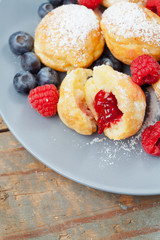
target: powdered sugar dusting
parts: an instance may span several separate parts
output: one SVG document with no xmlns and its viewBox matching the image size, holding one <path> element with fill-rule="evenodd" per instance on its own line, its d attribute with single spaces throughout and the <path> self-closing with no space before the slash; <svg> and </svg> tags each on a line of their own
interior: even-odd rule
<svg viewBox="0 0 160 240">
<path fill-rule="evenodd" d="M 106 138 L 99 138 L 97 137 L 93 139 L 90 143 L 86 143 L 87 145 L 91 144 L 98 143 L 102 142 L 106 140 Z"/>
<path fill-rule="evenodd" d="M 51 43 L 53 49 L 55 49 L 55 47 L 58 47 L 67 51 L 68 49 L 79 48 L 79 42 L 84 43 L 89 33 L 93 30 L 98 30 L 99 28 L 99 21 L 97 17 L 93 11 L 88 9 L 87 8 L 83 6 L 75 5 L 69 4 L 71 5 L 64 5 L 52 11 L 51 14 L 47 15 L 45 19 L 45 23 L 43 27 L 44 31 L 47 36 L 47 40 Z M 58 46 L 57 45 L 58 42 Z"/>
<path fill-rule="evenodd" d="M 110 34 L 111 33 L 116 34 L 117 38 L 117 41 L 119 41 L 120 37 L 128 38 L 137 37 L 142 39 L 142 41 L 152 44 L 154 43 L 160 46 L 160 25 L 157 20 L 156 18 L 147 16 L 147 12 L 148 10 L 137 5 L 138 4 L 132 3 L 121 2 L 116 4 L 115 4 L 109 8 L 103 13 L 102 22 L 106 27 Z"/>
<path fill-rule="evenodd" d="M 144 153 L 144 152 L 141 145 L 141 135 L 145 128 L 156 123 L 160 118 L 160 102 L 156 96 L 152 88 L 153 87 L 148 87 L 147 92 L 146 90 L 147 105 L 146 114 L 144 122 L 140 130 L 136 135 L 124 140 L 113 141 L 105 137 L 96 137 L 90 141 L 87 145 L 94 145 L 95 148 L 96 146 L 97 153 L 100 159 L 99 165 L 101 169 L 102 168 L 106 166 L 112 165 L 119 160 L 126 159 L 126 161 L 131 158 L 129 157 L 134 154 L 134 157 L 139 156 Z"/>
<path fill-rule="evenodd" d="M 160 102 L 152 88 L 153 87 L 148 87 L 145 89 L 145 93 L 147 101 L 147 106 L 145 118 L 142 126 L 139 132 L 135 135 L 127 139 L 114 141 L 109 139 L 103 135 L 95 134 L 91 136 L 83 136 L 81 142 L 77 141 L 76 135 L 78 134 L 65 127 L 66 136 L 72 133 L 72 136 L 75 136 L 71 139 L 73 146 L 84 151 L 84 152 L 89 153 L 90 158 L 96 159 L 98 165 L 100 169 L 104 169 L 110 167 L 118 166 L 122 161 L 122 166 L 124 163 L 128 164 L 132 158 L 140 161 L 146 157 L 143 149 L 141 145 L 141 135 L 145 128 L 156 123 L 156 122 L 160 120 Z"/>
</svg>

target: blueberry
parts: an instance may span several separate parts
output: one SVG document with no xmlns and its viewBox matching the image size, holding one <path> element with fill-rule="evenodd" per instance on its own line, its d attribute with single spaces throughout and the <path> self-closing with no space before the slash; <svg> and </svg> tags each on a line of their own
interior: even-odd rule
<svg viewBox="0 0 160 240">
<path fill-rule="evenodd" d="M 106 56 L 112 61 L 114 70 L 118 71 L 122 71 L 123 67 L 123 66 L 122 62 L 121 62 L 115 58 L 107 47 L 105 45 L 104 53 L 102 53 Z"/>
<path fill-rule="evenodd" d="M 77 0 L 64 0 L 63 3 L 63 5 L 72 4 L 77 4 Z"/>
<path fill-rule="evenodd" d="M 108 65 L 112 67 L 113 69 L 113 64 L 111 60 L 105 56 L 101 56 L 98 60 L 94 62 L 94 66 Z"/>
<path fill-rule="evenodd" d="M 48 67 L 45 67 L 41 69 L 38 73 L 36 79 L 38 83 L 38 85 L 43 86 L 41 85 L 49 84 L 53 84 L 58 88 L 60 84 L 60 82 L 58 74 L 56 71 Z"/>
<path fill-rule="evenodd" d="M 98 7 L 98 8 L 102 14 L 106 9 L 106 7 L 100 4 Z"/>
<path fill-rule="evenodd" d="M 41 66 L 41 63 L 38 57 L 32 52 L 26 52 L 28 53 L 24 53 L 21 57 L 21 62 L 22 68 L 26 71 L 28 71 L 34 74 L 35 73 L 36 73 L 40 70 Z"/>
<path fill-rule="evenodd" d="M 25 52 L 32 51 L 34 42 L 34 40 L 32 36 L 25 32 L 19 31 L 20 32 L 16 32 L 12 34 L 9 38 L 9 45 L 12 52 L 17 55 L 21 55 L 25 53 Z"/>
<path fill-rule="evenodd" d="M 63 0 L 49 0 L 49 1 L 53 6 L 57 7 L 63 4 Z"/>
<path fill-rule="evenodd" d="M 47 2 L 42 4 L 41 4 L 38 9 L 38 15 L 42 18 L 47 14 L 54 9 L 53 5 Z"/>
<path fill-rule="evenodd" d="M 118 71 L 122 71 L 123 67 L 122 61 L 121 63 L 119 60 L 117 60 L 112 54 L 112 57 L 110 57 L 111 61 L 112 61 L 114 70 Z"/>
<path fill-rule="evenodd" d="M 13 80 L 13 84 L 15 88 L 17 91 L 18 92 L 24 94 L 28 94 L 30 90 L 36 87 L 37 85 L 36 79 L 35 78 L 30 72 L 26 71 L 22 71 L 22 72 L 17 73 L 15 76 Z"/>
</svg>

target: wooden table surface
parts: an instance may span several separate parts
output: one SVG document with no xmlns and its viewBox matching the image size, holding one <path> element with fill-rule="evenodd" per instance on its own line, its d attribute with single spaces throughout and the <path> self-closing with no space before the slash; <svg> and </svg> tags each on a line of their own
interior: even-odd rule
<svg viewBox="0 0 160 240">
<path fill-rule="evenodd" d="M 137 197 L 107 193 L 89 188 L 73 182 L 61 176 L 48 168 L 26 151 L 10 132 L 0 117 L 0 240 L 17 240 L 21 239 L 56 240 L 111 240 L 132 239 L 136 240 L 147 239 L 151 239 L 155 240 L 160 239 L 160 196 L 142 197 Z"/>
</svg>

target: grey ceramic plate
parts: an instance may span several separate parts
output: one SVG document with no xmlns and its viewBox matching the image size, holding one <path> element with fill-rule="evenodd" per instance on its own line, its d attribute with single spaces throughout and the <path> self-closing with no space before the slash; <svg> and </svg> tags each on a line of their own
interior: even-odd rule
<svg viewBox="0 0 160 240">
<path fill-rule="evenodd" d="M 75 181 L 94 188 L 117 193 L 140 195 L 160 194 L 160 159 L 147 155 L 143 150 L 140 143 L 140 138 L 141 132 L 129 139 L 124 141 L 111 141 L 107 139 L 102 135 L 95 134 L 91 136 L 81 136 L 63 125 L 58 116 L 49 119 L 41 117 L 29 106 L 26 96 L 19 95 L 14 89 L 12 83 L 13 76 L 20 70 L 19 59 L 12 54 L 8 47 L 8 38 L 14 31 L 23 30 L 34 35 L 34 31 L 40 19 L 37 15 L 37 8 L 43 0 L 0 0 L 0 27 L 1 31 L 0 38 L 0 64 L 1 68 L 0 75 L 0 106 L 1 114 L 9 128 L 16 137 L 28 151 L 45 164 L 57 172 Z M 148 100 L 148 106 L 145 120 L 142 130 L 151 123 L 155 123 L 159 119 L 158 105 L 159 103 L 150 87 L 147 92 Z"/>
</svg>

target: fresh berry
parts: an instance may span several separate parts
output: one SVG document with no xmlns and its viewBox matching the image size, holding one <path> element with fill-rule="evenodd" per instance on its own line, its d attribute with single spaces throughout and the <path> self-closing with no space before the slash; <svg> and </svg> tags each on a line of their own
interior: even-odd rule
<svg viewBox="0 0 160 240">
<path fill-rule="evenodd" d="M 12 52 L 17 55 L 21 55 L 25 53 L 26 52 L 32 51 L 33 47 L 34 41 L 33 37 L 27 33 L 20 31 L 18 32 L 16 32 L 12 34 L 9 38 L 9 45 Z"/>
<path fill-rule="evenodd" d="M 63 4 L 63 0 L 49 0 L 49 1 L 53 6 L 57 7 Z"/>
<path fill-rule="evenodd" d="M 88 8 L 94 9 L 97 8 L 101 1 L 102 0 L 78 0 L 78 3 L 81 5 L 83 5 L 87 7 Z"/>
<path fill-rule="evenodd" d="M 43 3 L 39 6 L 38 11 L 38 15 L 42 18 L 46 15 L 51 11 L 54 9 L 53 5 L 47 2 L 45 3 Z"/>
<path fill-rule="evenodd" d="M 58 74 L 56 71 L 48 67 L 45 67 L 41 69 L 38 73 L 36 79 L 38 83 L 38 85 L 42 86 L 43 85 L 49 84 L 53 84 L 58 88 L 60 84 L 60 82 Z"/>
<path fill-rule="evenodd" d="M 23 69 L 27 71 L 29 71 L 34 74 L 38 72 L 39 71 L 41 67 L 41 63 L 38 57 L 32 52 L 26 52 L 28 53 L 24 53 L 21 57 L 21 64 Z"/>
<path fill-rule="evenodd" d="M 113 64 L 111 60 L 108 58 L 104 56 L 101 57 L 97 60 L 94 62 L 94 66 L 108 65 L 112 67 L 113 69 Z"/>
<path fill-rule="evenodd" d="M 139 85 L 148 84 L 152 84 L 158 81 L 160 77 L 160 66 L 158 62 L 155 59 L 148 55 L 141 55 L 132 62 L 131 67 L 132 80 L 137 84 Z"/>
<path fill-rule="evenodd" d="M 147 0 L 146 7 L 155 13 L 159 15 L 160 15 L 160 0 Z"/>
<path fill-rule="evenodd" d="M 27 94 L 29 93 L 31 89 L 35 88 L 37 85 L 37 83 L 34 77 L 30 72 L 26 71 L 22 71 L 22 72 L 17 73 L 14 78 L 13 80 L 13 84 L 15 88 L 17 91 L 18 92 L 23 94 Z"/>
<path fill-rule="evenodd" d="M 63 5 L 72 4 L 77 4 L 77 0 L 64 0 L 63 3 Z"/>
<path fill-rule="evenodd" d="M 122 71 L 123 70 L 123 66 L 122 62 L 121 62 L 115 58 L 107 47 L 105 45 L 105 48 L 103 54 L 103 55 L 108 57 L 111 61 L 113 65 L 113 69 L 117 71 Z"/>
<path fill-rule="evenodd" d="M 155 125 L 147 127 L 142 134 L 142 138 L 141 140 L 142 146 L 147 153 L 155 156 L 160 156 L 160 121 L 158 121 Z"/>
<path fill-rule="evenodd" d="M 115 95 L 111 93 L 111 92 L 107 94 L 104 90 L 100 90 L 96 95 L 95 97 L 95 101 L 94 106 L 96 111 L 98 115 L 98 122 L 97 120 L 98 126 L 98 132 L 99 134 L 103 133 L 103 132 L 106 127 L 108 128 L 111 126 L 111 122 L 112 124 L 116 124 L 121 118 L 123 114 L 119 108 L 118 107 L 117 99 L 116 99 Z"/>
<path fill-rule="evenodd" d="M 59 97 L 57 89 L 54 85 L 47 85 L 43 86 L 39 86 L 30 91 L 28 98 L 30 103 L 33 108 L 37 110 L 40 114 L 46 117 L 49 117 L 55 115 L 57 111 L 57 105 Z"/>
<path fill-rule="evenodd" d="M 99 11 L 102 13 L 106 10 L 106 7 L 101 4 L 98 6 Z"/>
</svg>

